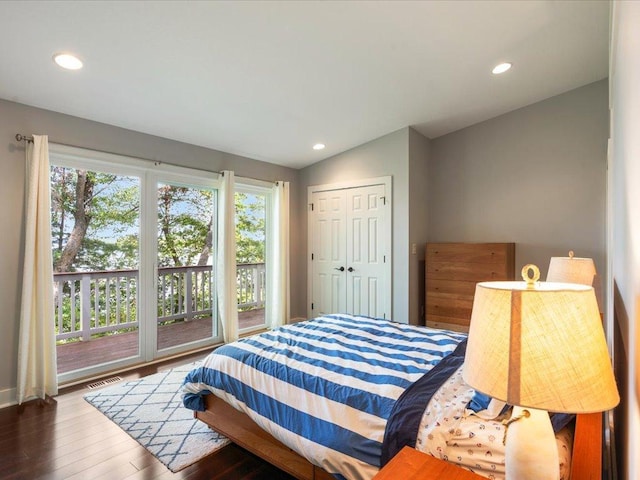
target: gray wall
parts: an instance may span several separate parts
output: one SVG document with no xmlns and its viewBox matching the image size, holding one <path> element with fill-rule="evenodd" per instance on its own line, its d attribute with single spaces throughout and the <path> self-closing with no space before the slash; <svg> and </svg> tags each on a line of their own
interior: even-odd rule
<svg viewBox="0 0 640 480">
<path fill-rule="evenodd" d="M 605 79 L 433 140 L 429 168 L 429 241 L 516 242 L 516 274 L 527 263 L 536 263 L 545 279 L 550 256 L 566 256 L 569 250 L 574 250 L 577 256 L 594 258 L 599 274 L 605 276 L 606 167 L 608 127 L 608 85 Z"/>
<path fill-rule="evenodd" d="M 606 152 L 608 124 L 607 101 L 607 81 L 603 80 L 430 141 L 411 128 L 402 129 L 301 170 L 299 203 L 307 204 L 306 187 L 385 175 L 393 175 L 393 319 L 401 322 L 422 323 L 424 242 L 429 241 L 516 242 L 516 270 L 527 263 L 536 263 L 545 277 L 550 256 L 566 256 L 569 250 L 574 250 L 578 256 L 593 257 L 601 277 L 605 275 Z M 306 209 L 302 214 L 299 232 L 306 246 Z M 410 253 L 415 242 L 417 254 Z"/>
<path fill-rule="evenodd" d="M 15 387 L 15 380 L 22 258 L 24 174 L 24 148 L 13 140 L 15 133 L 48 133 L 50 141 L 209 170 L 233 169 L 237 175 L 269 180 L 282 179 L 291 181 L 291 317 L 307 316 L 307 186 L 391 175 L 393 179 L 393 320 L 422 324 L 421 305 L 423 289 L 421 264 L 425 241 L 512 241 L 517 243 L 516 264 L 537 263 L 545 276 L 550 256 L 565 255 L 570 248 L 578 255 L 593 257 L 601 275 L 605 272 L 605 178 L 608 119 L 606 81 L 601 81 L 430 141 L 409 127 L 401 129 L 299 171 L 0 100 L 0 163 L 3 173 L 0 177 L 0 221 L 5 230 L 0 237 L 0 306 L 4 315 L 0 319 L 0 405 L 5 391 Z M 411 244 L 416 243 L 416 255 L 411 255 Z"/>
<path fill-rule="evenodd" d="M 393 280 L 393 308 L 392 319 L 404 323 L 408 322 L 409 267 L 408 263 L 409 201 L 408 178 L 409 169 L 408 156 L 409 127 L 394 132 L 301 170 L 298 202 L 303 205 L 307 204 L 307 186 L 329 184 L 352 180 L 386 176 L 392 176 L 393 199 L 392 210 L 393 246 L 392 250 L 393 260 L 392 270 Z M 307 210 L 305 209 L 301 216 L 300 232 L 303 244 L 307 246 Z M 304 269 L 305 280 L 307 273 L 307 266 L 305 262 Z"/>
<path fill-rule="evenodd" d="M 429 210 L 428 187 L 428 180 L 431 144 L 429 140 L 415 130 L 410 129 L 409 134 L 409 228 L 409 242 L 410 246 L 409 267 L 409 315 L 410 323 L 424 325 L 425 293 L 424 271 L 425 245 L 428 239 L 428 214 Z M 415 255 L 413 248 L 415 244 Z"/>
<path fill-rule="evenodd" d="M 296 170 L 229 154 L 169 140 L 6 101 L 0 100 L 0 162 L 2 170 L 0 177 L 0 224 L 3 230 L 0 240 L 0 306 L 2 313 L 0 318 L 0 405 L 11 399 L 11 389 L 16 387 L 17 345 L 19 326 L 23 254 L 22 247 L 24 228 L 24 172 L 25 168 L 24 145 L 15 141 L 15 134 L 48 134 L 50 141 L 174 164 L 214 171 L 226 169 L 235 171 L 236 175 L 273 181 L 277 179 L 291 181 L 291 221 L 292 225 L 291 244 L 291 298 L 299 298 L 306 293 L 306 277 L 301 277 L 297 274 L 300 270 L 298 263 L 303 254 L 296 236 L 300 204 L 294 200 L 300 196 Z M 306 310 L 296 310 L 294 305 L 291 316 L 302 316 Z"/>
</svg>

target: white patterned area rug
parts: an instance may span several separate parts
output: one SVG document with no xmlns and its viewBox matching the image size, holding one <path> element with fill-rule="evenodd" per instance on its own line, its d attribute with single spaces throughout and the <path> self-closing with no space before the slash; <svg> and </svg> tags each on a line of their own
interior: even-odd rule
<svg viewBox="0 0 640 480">
<path fill-rule="evenodd" d="M 86 400 L 119 426 L 144 447 L 173 472 L 181 470 L 230 443 L 227 438 L 213 431 L 206 425 L 193 417 L 193 412 L 182 405 L 181 386 L 187 372 L 194 368 L 194 363 L 118 385 L 111 386 L 83 395 Z"/>
</svg>

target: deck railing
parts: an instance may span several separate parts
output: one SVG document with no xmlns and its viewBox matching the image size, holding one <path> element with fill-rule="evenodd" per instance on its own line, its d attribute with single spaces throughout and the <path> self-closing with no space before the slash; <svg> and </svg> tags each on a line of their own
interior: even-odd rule
<svg viewBox="0 0 640 480">
<path fill-rule="evenodd" d="M 89 340 L 93 335 L 134 329 L 138 327 L 137 296 L 138 269 L 106 271 L 54 273 L 56 340 L 80 339 Z M 157 300 L 159 325 L 182 320 L 186 321 L 210 316 L 214 306 L 212 266 L 189 266 L 185 267 L 163 267 L 158 269 Z M 265 263 L 237 264 L 238 311 L 264 307 L 265 291 Z"/>
</svg>

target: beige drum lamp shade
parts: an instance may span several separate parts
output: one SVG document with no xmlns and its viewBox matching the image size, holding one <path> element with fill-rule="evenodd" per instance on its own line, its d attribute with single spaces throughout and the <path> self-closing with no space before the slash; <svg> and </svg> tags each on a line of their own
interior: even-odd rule
<svg viewBox="0 0 640 480">
<path fill-rule="evenodd" d="M 618 405 L 619 397 L 612 370 L 597 303 L 593 288 L 589 286 L 564 283 L 537 282 L 539 272 L 536 266 L 525 266 L 523 274 L 535 267 L 534 278 L 526 277 L 528 282 L 486 282 L 477 284 L 473 307 L 463 376 L 467 384 L 484 393 L 510 404 L 556 412 L 585 413 L 604 411 Z"/>
</svg>

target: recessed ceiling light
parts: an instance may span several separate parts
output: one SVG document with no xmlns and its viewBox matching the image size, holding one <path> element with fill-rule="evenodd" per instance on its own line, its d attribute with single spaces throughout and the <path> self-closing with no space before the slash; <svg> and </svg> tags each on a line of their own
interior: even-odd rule
<svg viewBox="0 0 640 480">
<path fill-rule="evenodd" d="M 319 143 L 318 143 L 313 146 L 314 151 L 315 150 L 323 150 L 325 148 L 325 144 Z"/>
<path fill-rule="evenodd" d="M 511 63 L 506 62 L 498 65 L 493 68 L 492 73 L 495 74 L 499 74 L 503 73 L 507 71 L 512 67 Z"/>
<path fill-rule="evenodd" d="M 56 64 L 65 69 L 72 70 L 77 70 L 82 68 L 83 64 L 81 60 L 77 57 L 71 54 L 67 53 L 57 53 L 52 57 Z"/>
</svg>

